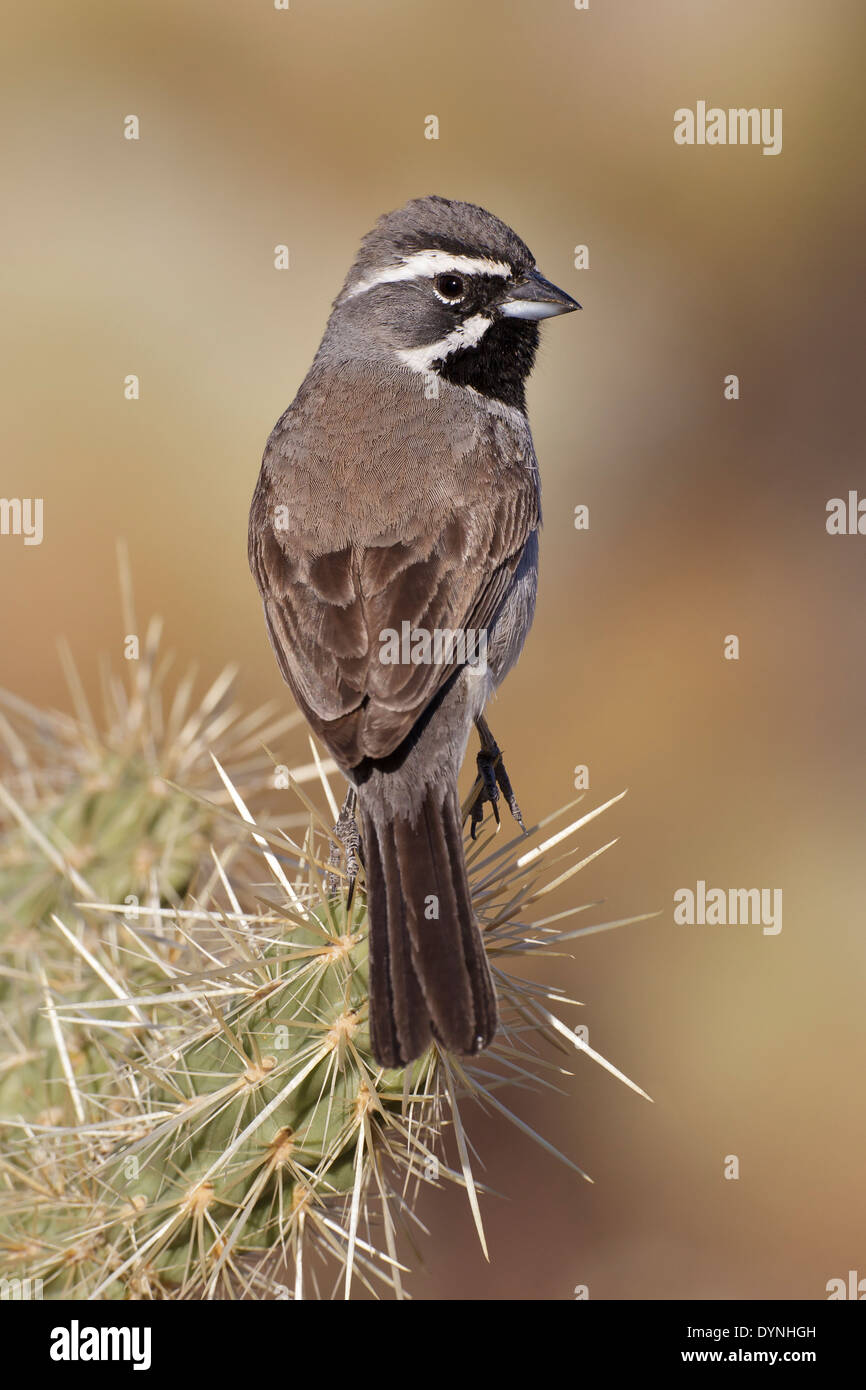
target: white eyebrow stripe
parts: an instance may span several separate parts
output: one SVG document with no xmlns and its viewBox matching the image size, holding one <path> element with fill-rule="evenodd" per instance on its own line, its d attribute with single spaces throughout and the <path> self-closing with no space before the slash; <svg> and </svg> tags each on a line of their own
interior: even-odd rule
<svg viewBox="0 0 866 1390">
<path fill-rule="evenodd" d="M 432 363 L 448 356 L 458 350 L 476 345 L 492 324 L 492 319 L 485 315 L 477 314 L 467 319 L 443 338 L 434 343 L 409 349 L 397 350 L 396 355 L 406 365 L 416 372 L 427 372 L 431 370 Z"/>
<path fill-rule="evenodd" d="M 494 275 L 506 278 L 513 275 L 513 268 L 506 263 L 485 257 L 475 257 L 453 254 L 439 250 L 428 250 L 414 253 L 400 258 L 399 262 L 374 273 L 361 280 L 346 293 L 346 300 L 382 284 L 433 276 L 447 272 Z"/>
</svg>

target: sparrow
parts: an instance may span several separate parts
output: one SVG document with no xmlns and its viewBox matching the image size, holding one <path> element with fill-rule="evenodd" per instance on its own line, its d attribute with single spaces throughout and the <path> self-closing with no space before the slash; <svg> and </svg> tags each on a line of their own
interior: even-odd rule
<svg viewBox="0 0 866 1390">
<path fill-rule="evenodd" d="M 371 1047 L 382 1067 L 404 1067 L 435 1042 L 445 1050 L 471 1056 L 490 1044 L 498 1025 L 496 996 L 468 885 L 457 780 L 474 724 L 481 737 L 478 792 L 471 814 L 473 836 L 489 802 L 498 821 L 499 789 L 522 826 L 521 814 L 484 713 L 486 702 L 518 659 L 535 612 L 540 516 L 539 472 L 526 412 L 525 386 L 536 356 L 540 321 L 581 307 L 541 275 L 527 246 L 506 224 L 478 205 L 427 195 L 383 216 L 365 237 L 334 305 L 320 346 L 298 393 L 268 438 L 249 518 L 249 562 L 263 602 L 266 626 L 280 671 L 311 727 L 348 780 L 349 792 L 334 833 L 344 846 L 351 894 L 360 855 L 365 869 L 369 930 Z"/>
</svg>

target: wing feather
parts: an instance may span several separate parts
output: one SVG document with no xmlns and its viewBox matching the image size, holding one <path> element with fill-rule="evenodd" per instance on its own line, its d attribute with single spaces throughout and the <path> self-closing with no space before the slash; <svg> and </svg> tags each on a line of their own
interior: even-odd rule
<svg viewBox="0 0 866 1390">
<path fill-rule="evenodd" d="M 250 565 L 263 599 L 267 628 L 282 674 L 312 726 L 343 767 L 390 754 L 401 744 L 439 689 L 453 675 L 455 660 L 408 665 L 382 661 L 382 633 L 404 629 L 483 631 L 492 625 L 530 536 L 539 524 L 537 475 L 527 432 L 516 441 L 479 411 L 447 433 L 437 411 L 432 413 L 426 466 L 389 436 L 370 438 L 370 410 L 355 431 L 345 429 L 345 413 L 358 412 L 357 391 L 342 403 L 329 391 L 330 420 L 342 404 L 344 419 L 337 438 L 322 421 L 309 418 L 316 407 L 303 390 L 270 439 L 250 514 Z"/>
</svg>

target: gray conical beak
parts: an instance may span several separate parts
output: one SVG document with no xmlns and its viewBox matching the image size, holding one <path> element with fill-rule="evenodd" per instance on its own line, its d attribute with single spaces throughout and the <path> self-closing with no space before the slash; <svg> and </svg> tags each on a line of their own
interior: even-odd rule
<svg viewBox="0 0 866 1390">
<path fill-rule="evenodd" d="M 544 278 L 537 270 L 533 270 L 519 285 L 509 291 L 500 304 L 500 311 L 503 316 L 528 320 L 539 320 L 573 311 L 581 308 L 580 304 L 569 295 Z"/>
</svg>

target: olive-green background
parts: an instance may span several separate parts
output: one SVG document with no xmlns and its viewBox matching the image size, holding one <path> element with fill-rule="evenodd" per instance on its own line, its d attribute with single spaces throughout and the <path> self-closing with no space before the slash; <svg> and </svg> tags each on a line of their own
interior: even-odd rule
<svg viewBox="0 0 866 1390">
<path fill-rule="evenodd" d="M 538 617 L 525 653 L 491 713 L 526 815 L 534 820 L 570 798 L 574 765 L 589 764 L 592 800 L 630 793 L 580 840 L 585 849 L 622 837 L 556 905 L 604 896 L 593 920 L 662 908 L 659 919 L 576 943 L 574 960 L 536 967 L 582 999 L 592 1042 L 654 1095 L 652 1107 L 582 1058 L 559 1096 L 513 1093 L 510 1103 L 593 1174 L 588 1186 L 497 1120 L 472 1123 L 494 1196 L 483 1203 L 493 1260 L 482 1262 L 460 1194 L 426 1200 L 426 1267 L 410 1284 L 416 1297 L 566 1299 L 582 1283 L 594 1298 L 824 1298 L 827 1279 L 866 1268 L 864 1205 L 864 554 L 866 538 L 826 535 L 825 502 L 865 483 L 863 414 L 864 176 L 864 10 L 858 0 L 593 0 L 583 13 L 566 0 L 294 1 L 286 14 L 267 0 L 153 0 L 140 4 L 20 2 L 6 8 L 1 100 L 7 152 L 4 163 L 2 495 L 45 498 L 45 543 L 0 537 L 2 683 L 32 700 L 67 704 L 54 642 L 68 636 L 93 689 L 98 651 L 121 652 L 114 541 L 129 539 L 140 611 L 165 613 L 169 643 L 209 673 L 236 659 L 248 703 L 282 693 L 244 554 L 247 510 L 265 437 L 301 381 L 358 240 L 381 212 L 428 191 L 473 200 L 499 214 L 529 242 L 544 272 L 582 300 L 584 313 L 546 325 L 529 401 L 546 502 Z M 783 151 L 675 146 L 672 113 L 697 103 L 784 108 Z M 714 886 L 783 888 L 784 930 L 674 926 L 672 892 L 703 878 Z M 125 374 L 140 375 L 141 401 L 123 401 Z M 275 244 L 290 245 L 292 270 L 273 269 Z M 741 400 L 723 400 L 725 374 L 739 374 Z M 141 141 L 121 138 L 127 114 L 140 116 Z M 740 662 L 722 659 L 727 633 L 740 636 Z M 590 270 L 573 269 L 575 244 L 590 246 Z M 589 532 L 572 527 L 576 504 L 590 506 Z M 726 1154 L 739 1155 L 741 1179 L 723 1180 Z M 424 139 L 426 115 L 439 116 L 440 140 Z"/>
</svg>

